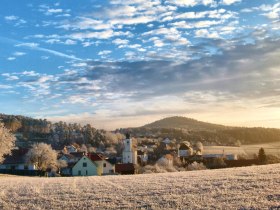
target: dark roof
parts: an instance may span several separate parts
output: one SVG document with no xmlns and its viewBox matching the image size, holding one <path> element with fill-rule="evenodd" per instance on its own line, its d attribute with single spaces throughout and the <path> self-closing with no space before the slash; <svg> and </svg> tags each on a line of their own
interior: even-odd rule
<svg viewBox="0 0 280 210">
<path fill-rule="evenodd" d="M 112 157 L 114 158 L 109 158 L 105 160 L 107 161 L 113 165 L 114 165 L 118 162 L 116 157 Z"/>
<path fill-rule="evenodd" d="M 69 159 L 73 159 L 77 156 L 70 154 L 64 154 L 60 157 L 64 156 Z"/>
<path fill-rule="evenodd" d="M 131 163 L 123 163 L 121 164 L 116 164 L 115 166 L 115 170 L 117 173 L 121 173 L 135 171 L 135 165 Z"/>
<path fill-rule="evenodd" d="M 80 158 L 84 156 L 85 154 L 85 152 L 73 152 L 69 154 L 75 157 Z"/>
<path fill-rule="evenodd" d="M 12 150 L 12 151 L 11 155 L 8 155 L 3 158 L 5 158 L 2 164 L 19 164 L 27 162 L 25 160 L 25 156 L 28 151 L 28 149 L 24 149 L 22 148 L 17 150 Z"/>
<path fill-rule="evenodd" d="M 190 147 L 183 143 L 182 143 L 179 148 L 179 150 L 186 150 L 190 149 Z"/>
<path fill-rule="evenodd" d="M 88 157 L 93 161 L 98 161 L 105 160 L 106 157 L 101 154 L 95 153 L 88 153 Z"/>
</svg>

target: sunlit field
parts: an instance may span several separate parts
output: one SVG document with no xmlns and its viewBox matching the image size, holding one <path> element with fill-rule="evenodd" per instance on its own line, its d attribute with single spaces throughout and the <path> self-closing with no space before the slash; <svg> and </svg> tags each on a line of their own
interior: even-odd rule
<svg viewBox="0 0 280 210">
<path fill-rule="evenodd" d="M 238 168 L 184 172 L 158 174 L 115 176 L 93 177 L 46 178 L 34 177 L 10 177 L 0 176 L 0 209 L 133 209 L 137 208 L 142 209 L 211 209 L 259 209 L 280 208 L 280 164 L 272 164 L 274 165 L 256 166 Z"/>
<path fill-rule="evenodd" d="M 262 144 L 246 145 L 241 145 L 240 147 L 228 146 L 204 146 L 204 154 L 222 154 L 223 152 L 226 154 L 230 154 L 247 155 L 252 156 L 250 155 L 258 154 L 258 152 L 261 147 L 265 149 L 266 154 L 277 155 L 279 155 L 280 157 L 280 142 L 275 142 L 271 143 Z"/>
</svg>

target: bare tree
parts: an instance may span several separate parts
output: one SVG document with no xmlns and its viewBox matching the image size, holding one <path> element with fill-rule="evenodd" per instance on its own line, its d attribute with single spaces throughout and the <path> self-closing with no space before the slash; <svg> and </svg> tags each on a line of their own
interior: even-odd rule
<svg viewBox="0 0 280 210">
<path fill-rule="evenodd" d="M 198 155 L 202 155 L 203 151 L 204 147 L 203 149 L 203 144 L 199 141 L 198 141 L 195 146 L 196 150 L 196 154 Z"/>
<path fill-rule="evenodd" d="M 58 160 L 57 163 L 57 168 L 60 174 L 61 169 L 65 168 L 69 165 L 68 164 L 65 160 Z"/>
<path fill-rule="evenodd" d="M 38 170 L 40 170 L 44 171 L 48 168 L 55 168 L 57 164 L 57 155 L 56 151 L 52 149 L 50 145 L 43 143 L 36 143 L 38 144 L 33 144 L 32 148 L 29 150 L 26 156 L 26 161 L 35 165 Z"/>
<path fill-rule="evenodd" d="M 3 162 L 4 158 L 3 156 L 9 154 L 11 154 L 11 150 L 14 148 L 15 142 L 15 138 L 13 134 L 9 132 L 9 130 L 5 128 L 3 123 L 0 123 L 0 163 Z"/>
</svg>

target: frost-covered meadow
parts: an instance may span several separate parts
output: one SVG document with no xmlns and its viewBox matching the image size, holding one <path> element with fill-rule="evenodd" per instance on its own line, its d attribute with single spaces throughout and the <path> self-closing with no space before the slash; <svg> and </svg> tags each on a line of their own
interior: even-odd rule
<svg viewBox="0 0 280 210">
<path fill-rule="evenodd" d="M 32 177 L 0 176 L 0 209 L 111 209 L 200 209 L 259 209 L 280 208 L 280 164 L 275 164 L 271 165 L 224 169 L 154 174 L 115 176 L 93 177 L 46 178 Z"/>
</svg>

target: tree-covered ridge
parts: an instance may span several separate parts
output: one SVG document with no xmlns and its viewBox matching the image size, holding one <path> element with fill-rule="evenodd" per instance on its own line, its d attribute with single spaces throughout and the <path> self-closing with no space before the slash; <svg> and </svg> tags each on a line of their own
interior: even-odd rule
<svg viewBox="0 0 280 210">
<path fill-rule="evenodd" d="M 209 130 L 209 131 L 225 129 L 227 127 L 226 126 L 209 123 L 204 122 L 189 118 L 177 116 L 173 116 L 175 117 L 170 117 L 159 120 L 149 124 L 142 126 L 145 128 L 171 128 L 192 130 L 203 130 L 201 131 Z"/>
<path fill-rule="evenodd" d="M 89 124 L 85 125 L 81 125 L 76 123 L 69 123 L 61 122 L 53 123 L 44 119 L 35 119 L 19 115 L 10 115 L 0 114 L 0 119 L 8 129 L 12 132 L 16 134 L 18 141 L 45 142 L 53 145 L 54 146 L 61 146 L 73 143 L 84 144 L 89 144 L 94 147 L 100 147 L 104 148 L 109 147 L 113 145 L 118 145 L 119 141 L 124 137 L 119 134 L 115 134 L 108 132 L 104 130 L 99 130 L 95 128 Z"/>
<path fill-rule="evenodd" d="M 280 129 L 255 127 L 257 128 L 236 127 L 232 127 L 207 123 L 183 117 L 169 117 L 141 127 L 135 128 L 128 128 L 119 130 L 123 133 L 129 132 L 135 136 L 142 137 L 165 138 L 165 137 L 178 139 L 176 141 L 182 141 L 186 140 L 192 142 L 200 141 L 207 145 L 233 145 L 237 146 L 241 144 L 251 144 L 271 142 L 280 142 Z"/>
</svg>

